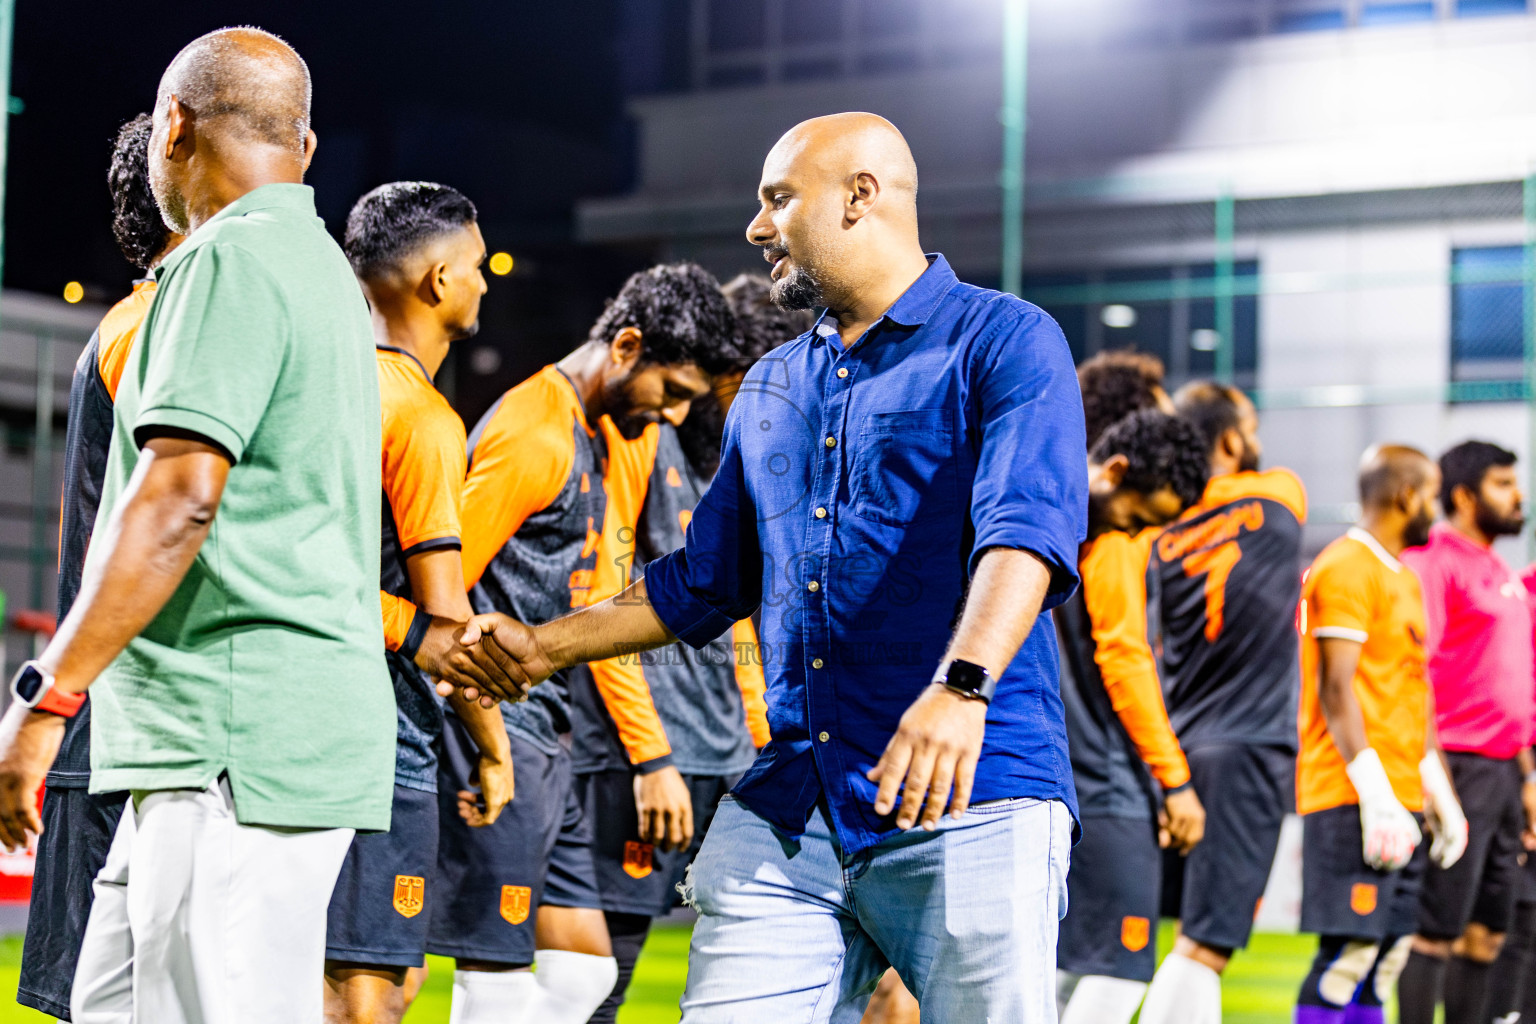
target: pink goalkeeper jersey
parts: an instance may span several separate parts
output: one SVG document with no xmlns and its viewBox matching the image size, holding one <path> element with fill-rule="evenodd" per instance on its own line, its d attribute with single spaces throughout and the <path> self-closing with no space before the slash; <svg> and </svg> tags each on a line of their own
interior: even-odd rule
<svg viewBox="0 0 1536 1024">
<path fill-rule="evenodd" d="M 1403 552 L 1402 560 L 1419 576 L 1426 606 L 1428 666 L 1434 692 L 1439 736 L 1443 747 L 1499 759 L 1512 758 L 1536 736 L 1536 660 L 1533 656 L 1533 599 L 1523 582 L 1494 550 L 1482 547 L 1442 522 L 1434 527 L 1428 545 Z"/>
</svg>

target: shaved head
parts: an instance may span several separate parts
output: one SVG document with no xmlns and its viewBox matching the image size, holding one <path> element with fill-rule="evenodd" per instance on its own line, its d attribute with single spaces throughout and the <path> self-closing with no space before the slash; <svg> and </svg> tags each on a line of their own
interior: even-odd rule
<svg viewBox="0 0 1536 1024">
<path fill-rule="evenodd" d="M 778 140 L 766 157 L 759 189 L 760 212 L 747 230 L 749 240 L 762 247 L 772 267 L 773 300 L 782 307 L 794 309 L 826 306 L 839 310 L 899 262 L 910 268 L 921 255 L 916 208 L 918 171 L 905 137 L 891 122 L 873 113 L 847 112 L 814 118 L 796 125 Z"/>
<path fill-rule="evenodd" d="M 201 36 L 182 49 L 163 74 L 157 95 L 157 109 L 174 95 L 189 114 L 203 124 L 203 130 L 244 142 L 277 146 L 302 155 L 309 128 L 311 85 L 308 67 L 295 50 L 277 36 L 257 28 L 227 28 Z"/>
<path fill-rule="evenodd" d="M 1436 468 L 1434 464 L 1423 452 L 1408 446 L 1385 444 L 1370 447 L 1362 457 L 1358 476 L 1360 499 L 1363 505 L 1380 508 L 1391 505 L 1406 490 L 1418 489 L 1424 485 Z"/>
</svg>

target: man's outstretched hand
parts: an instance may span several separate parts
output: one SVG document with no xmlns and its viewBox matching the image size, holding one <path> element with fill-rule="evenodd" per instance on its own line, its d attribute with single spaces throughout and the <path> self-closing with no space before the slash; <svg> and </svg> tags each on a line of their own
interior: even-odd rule
<svg viewBox="0 0 1536 1024">
<path fill-rule="evenodd" d="M 41 835 L 42 825 L 37 806 L 37 796 L 45 775 L 57 755 L 65 729 L 65 718 L 46 712 L 33 711 L 13 702 L 0 720 L 0 845 L 12 851 L 26 848 L 30 835 Z"/>
<path fill-rule="evenodd" d="M 469 664 L 469 670 L 453 674 L 428 672 L 441 680 L 437 687 L 440 695 L 447 696 L 457 688 L 469 702 L 477 700 L 488 708 L 500 700 L 515 702 L 525 699 L 530 689 L 553 674 L 555 668 L 540 647 L 534 629 L 505 615 L 493 612 L 473 616 L 461 627 L 453 623 L 449 641 L 454 650 L 443 657 L 455 665 Z M 428 646 L 424 639 L 422 649 Z"/>
</svg>

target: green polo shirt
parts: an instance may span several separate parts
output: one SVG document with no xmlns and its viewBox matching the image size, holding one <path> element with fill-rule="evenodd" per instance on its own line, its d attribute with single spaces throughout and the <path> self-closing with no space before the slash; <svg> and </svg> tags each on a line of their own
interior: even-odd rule
<svg viewBox="0 0 1536 1024">
<path fill-rule="evenodd" d="M 316 214 L 310 187 L 273 183 L 242 196 L 198 229 L 156 272 L 159 287 L 116 395 L 114 432 L 97 524 L 99 537 L 109 528 L 140 459 L 139 441 L 165 428 L 196 433 L 223 448 L 234 460 L 213 526 L 184 581 L 163 610 L 92 686 L 92 792 L 203 787 L 227 772 L 239 821 L 267 826 L 388 828 L 395 740 L 394 697 L 386 667 L 378 593 L 381 507 L 381 420 L 373 338 L 367 306 L 346 259 Z"/>
</svg>

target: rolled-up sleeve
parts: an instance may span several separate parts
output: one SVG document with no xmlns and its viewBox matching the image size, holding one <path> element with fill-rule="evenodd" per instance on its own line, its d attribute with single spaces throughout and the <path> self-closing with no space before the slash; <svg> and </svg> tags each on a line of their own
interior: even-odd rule
<svg viewBox="0 0 1536 1024">
<path fill-rule="evenodd" d="M 1086 438 L 1080 392 L 1067 344 L 1057 324 L 1047 315 L 1033 308 L 1010 315 L 978 347 L 973 365 L 972 404 L 980 447 L 970 509 L 975 536 L 969 568 L 974 574 L 980 555 L 993 546 L 1025 550 L 1044 560 L 1052 575 L 1045 608 L 1058 606 L 1078 584 L 1077 553 L 1087 526 Z"/>
<path fill-rule="evenodd" d="M 684 546 L 648 564 L 644 574 L 648 598 L 657 615 L 679 639 L 699 649 L 731 629 L 736 621 L 749 617 L 760 605 L 762 556 L 756 511 L 745 485 L 734 414 L 727 421 L 720 468 L 695 509 L 686 532 Z"/>
</svg>

